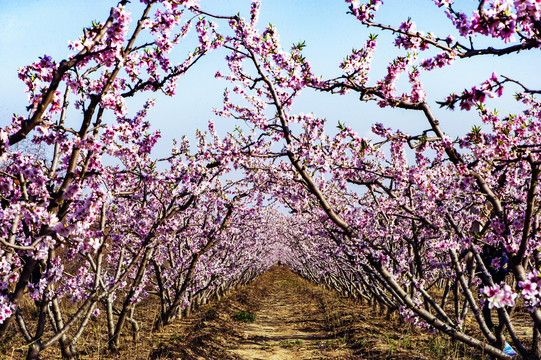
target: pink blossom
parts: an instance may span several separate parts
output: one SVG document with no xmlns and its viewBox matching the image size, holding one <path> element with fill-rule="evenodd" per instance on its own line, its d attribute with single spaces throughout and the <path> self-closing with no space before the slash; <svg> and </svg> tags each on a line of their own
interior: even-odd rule
<svg viewBox="0 0 541 360">
<path fill-rule="evenodd" d="M 490 287 L 484 287 L 481 291 L 486 297 L 489 303 L 489 308 L 501 308 L 505 306 L 512 306 L 515 304 L 515 300 L 518 294 L 514 293 L 510 286 L 504 282 L 503 286 L 496 284 Z"/>
</svg>

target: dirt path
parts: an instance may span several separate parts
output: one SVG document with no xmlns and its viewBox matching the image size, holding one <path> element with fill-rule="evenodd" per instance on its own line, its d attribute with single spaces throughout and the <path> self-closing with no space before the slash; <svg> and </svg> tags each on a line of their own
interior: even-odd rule
<svg viewBox="0 0 541 360">
<path fill-rule="evenodd" d="M 353 351 L 345 347 L 333 346 L 332 355 L 327 351 L 327 344 L 336 343 L 334 335 L 323 329 L 326 321 L 320 301 L 307 288 L 290 277 L 275 281 L 271 285 L 270 291 L 262 300 L 259 311 L 255 313 L 256 321 L 245 325 L 241 328 L 244 334 L 244 339 L 237 344 L 237 348 L 229 350 L 232 353 L 238 355 L 242 359 L 272 360 L 340 358 L 345 359 L 353 355 Z"/>
<path fill-rule="evenodd" d="M 388 318 L 371 307 L 345 298 L 301 278 L 284 267 L 277 266 L 249 284 L 234 291 L 219 301 L 203 306 L 188 317 L 167 328 L 166 332 L 152 335 L 152 351 L 141 359 L 163 360 L 167 359 L 182 360 L 294 360 L 319 359 L 348 360 L 355 359 L 374 360 L 378 359 L 409 360 L 486 359 L 466 348 L 445 338 L 433 336 L 406 323 L 397 321 L 396 317 Z M 235 319 L 240 312 L 247 312 L 255 315 L 255 321 L 247 323 Z"/>
<path fill-rule="evenodd" d="M 367 360 L 458 360 L 487 360 L 485 356 L 445 337 L 434 336 L 407 323 L 398 321 L 396 315 L 388 316 L 367 304 L 362 304 L 304 280 L 283 266 L 275 266 L 250 283 L 231 291 L 219 300 L 213 300 L 157 332 L 152 329 L 160 305 L 156 298 L 149 297 L 139 304 L 136 320 L 143 326 L 137 334 L 128 329 L 122 334 L 120 352 L 106 352 L 108 338 L 105 323 L 92 319 L 86 339 L 80 343 L 81 354 L 80 359 L 125 360 L 290 360 L 321 359 L 344 360 L 358 359 Z M 0 359 L 23 359 L 25 346 L 15 338 L 7 346 L 13 347 L 8 356 L 4 356 L 0 346 Z M 247 323 L 237 320 L 241 312 L 255 314 L 255 322 Z M 44 353 L 43 359 L 59 358 L 59 353 Z"/>
</svg>

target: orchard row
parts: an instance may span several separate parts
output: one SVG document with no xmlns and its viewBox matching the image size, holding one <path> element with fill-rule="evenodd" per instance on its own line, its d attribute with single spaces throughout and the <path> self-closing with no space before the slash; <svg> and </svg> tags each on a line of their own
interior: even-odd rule
<svg viewBox="0 0 541 360">
<path fill-rule="evenodd" d="M 541 358 L 540 192 L 541 110 L 537 91 L 515 79 L 493 73 L 486 81 L 442 99 L 439 110 L 433 111 L 421 80 L 423 74 L 476 58 L 520 55 L 522 51 L 538 52 L 541 45 L 541 3 L 533 0 L 482 0 L 474 10 L 463 11 L 450 1 L 433 1 L 449 18 L 447 33 L 421 32 L 410 18 L 394 27 L 375 20 L 382 1 L 347 0 L 350 15 L 366 26 L 392 33 L 399 55 L 390 61 L 383 79 L 370 80 L 371 63 L 378 46 L 375 34 L 344 58 L 337 77 L 326 79 L 314 73 L 300 43 L 284 50 L 275 26 L 258 27 L 259 1 L 252 2 L 249 18 L 216 14 L 194 0 L 142 0 L 141 14 L 129 14 L 130 1 L 122 0 L 112 9 L 106 21 L 84 29 L 82 37 L 68 44 L 74 54 L 59 62 L 46 56 L 20 70 L 19 78 L 25 83 L 29 97 L 28 116 L 14 116 L 10 125 L 0 129 L 0 338 L 16 329 L 29 345 L 28 359 L 38 359 L 43 350 L 57 346 L 65 358 L 77 357 L 77 344 L 92 318 L 106 317 L 109 349 L 116 350 L 127 323 L 137 324 L 134 315 L 142 298 L 157 297 L 161 305 L 153 327 L 159 329 L 177 318 L 182 310 L 254 278 L 279 261 L 308 279 L 328 284 L 352 296 L 374 300 L 420 327 L 441 332 L 497 358 L 513 358 L 504 347 L 508 341 L 523 359 Z M 191 146 L 185 138 L 174 144 L 168 157 L 158 160 L 150 155 L 160 133 L 151 130 L 147 114 L 156 101 L 149 99 L 134 117 L 127 116 L 128 99 L 158 92 L 173 97 L 179 78 L 195 66 L 205 55 L 218 49 L 227 53 L 228 72 L 215 75 L 231 83 L 215 116 L 243 123 L 233 132 L 220 136 L 211 122 Z M 302 90 L 322 92 L 332 96 L 350 93 L 398 113 L 416 112 L 423 121 L 414 135 L 374 122 L 372 141 L 343 124 L 331 135 L 324 119 L 291 110 Z M 458 108 L 455 116 L 475 110 L 479 119 L 470 132 L 454 140 L 447 134 L 438 114 Z M 522 111 L 506 116 L 488 107 L 488 99 L 510 96 L 504 88 L 510 87 Z M 180 63 L 173 60 L 172 49 L 185 47 L 191 35 L 197 44 Z M 29 299 L 37 306 L 37 317 L 23 303 Z M 45 152 L 30 151 L 29 141 Z M 480 36 L 486 46 L 473 45 Z M 399 82 L 400 76 L 407 78 L 407 86 Z"/>
</svg>

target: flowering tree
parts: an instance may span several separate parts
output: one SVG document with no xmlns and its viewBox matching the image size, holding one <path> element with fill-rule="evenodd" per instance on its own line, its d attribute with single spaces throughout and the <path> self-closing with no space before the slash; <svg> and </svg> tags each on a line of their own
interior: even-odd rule
<svg viewBox="0 0 541 360">
<path fill-rule="evenodd" d="M 195 2 L 143 1 L 143 10 L 133 23 L 127 7 L 128 1 L 120 1 L 112 10 L 104 23 L 93 23 L 78 40 L 69 44 L 74 52 L 68 59 L 58 62 L 47 56 L 20 70 L 19 77 L 26 84 L 29 97 L 28 116 L 14 116 L 12 124 L 0 130 L 2 171 L 0 175 L 2 207 L 0 325 L 0 336 L 4 335 L 15 318 L 21 332 L 30 346 L 28 358 L 36 358 L 42 350 L 59 341 L 64 357 L 75 356 L 74 346 L 91 316 L 98 314 L 97 304 L 100 299 L 114 298 L 120 288 L 131 281 L 112 337 L 117 337 L 132 303 L 137 300 L 144 280 L 146 265 L 153 252 L 156 234 L 174 214 L 191 205 L 194 187 L 200 193 L 206 186 L 200 182 L 208 175 L 196 174 L 200 167 L 191 168 L 194 178 L 190 181 L 176 180 L 187 193 L 178 193 L 172 179 L 167 185 L 170 189 L 154 188 L 161 175 L 153 169 L 154 163 L 148 156 L 160 134 L 149 132 L 145 116 L 154 101 L 148 101 L 142 110 L 132 118 L 128 117 L 126 101 L 138 93 L 151 91 L 173 96 L 178 78 L 221 41 L 213 31 L 213 24 L 197 18 L 187 9 L 196 6 Z M 152 206 L 136 208 L 135 203 L 156 205 L 162 195 L 170 195 L 168 208 L 148 220 L 142 215 L 137 233 L 117 233 L 123 219 L 117 212 L 130 205 L 130 212 L 153 210 Z M 184 59 L 177 63 L 169 55 L 173 46 L 179 44 L 193 25 L 196 29 L 199 43 Z M 34 143 L 49 147 L 50 158 L 42 159 L 9 148 L 30 135 Z M 19 305 L 26 291 L 40 309 L 36 327 L 27 327 L 28 318 Z M 59 302 L 71 301 L 78 307 L 66 320 L 60 309 Z M 123 254 L 119 246 L 123 241 L 138 247 L 125 247 L 133 253 Z M 118 166 L 106 166 L 103 157 L 110 157 L 109 163 L 119 162 Z M 115 266 L 109 262 L 120 258 L 115 272 L 106 274 Z M 73 113 L 80 113 L 80 123 L 70 118 Z M 53 324 L 50 338 L 47 326 L 49 320 Z M 149 188 L 163 193 L 144 193 Z M 84 265 L 72 268 L 81 261 Z"/>
<path fill-rule="evenodd" d="M 28 359 L 39 358 L 42 351 L 58 343 L 63 357 L 74 358 L 78 353 L 76 345 L 90 320 L 104 312 L 107 325 L 109 350 L 117 351 L 126 322 L 131 324 L 137 333 L 139 326 L 134 315 L 138 303 L 150 294 L 158 295 L 163 305 L 155 326 L 166 325 L 205 290 L 207 296 L 223 292 L 238 281 L 248 281 L 272 265 L 268 260 L 255 263 L 255 256 L 243 256 L 242 249 L 265 249 L 266 237 L 248 236 L 254 216 L 242 203 L 247 196 L 237 182 L 223 184 L 219 177 L 230 170 L 227 166 L 233 154 L 227 152 L 228 141 L 221 142 L 211 125 L 208 134 L 200 133 L 198 147 L 192 152 L 186 139 L 174 145 L 168 158 L 155 160 L 150 153 L 160 137 L 159 132 L 151 131 L 146 116 L 156 101 L 148 100 L 132 118 L 127 113 L 128 99 L 149 91 L 174 95 L 177 78 L 190 69 L 200 58 L 223 42 L 213 23 L 201 18 L 195 2 L 143 1 L 144 9 L 130 32 L 131 20 L 126 1 L 120 1 L 104 24 L 94 23 L 70 48 L 78 52 L 58 64 L 46 56 L 20 71 L 19 77 L 26 83 L 30 101 L 28 117 L 15 116 L 11 125 L 0 130 L 2 170 L 0 174 L 2 207 L 0 323 L 0 336 L 5 335 L 14 319 L 21 334 L 29 345 Z M 188 33 L 194 22 L 199 44 L 177 65 L 169 55 Z M 28 136 L 34 144 L 45 147 L 49 155 L 27 153 L 11 147 Z M 32 300 L 38 309 L 38 319 L 33 318 L 22 299 Z M 81 115 L 80 124 L 70 118 L 78 111 Z M 256 202 L 258 195 L 248 197 Z"/>
<path fill-rule="evenodd" d="M 120 1 L 103 24 L 95 23 L 69 46 L 75 53 L 59 63 L 46 56 L 19 71 L 29 94 L 28 116 L 13 116 L 12 124 L 0 130 L 0 222 L 0 338 L 14 322 L 29 345 L 28 359 L 38 358 L 41 351 L 58 342 L 64 358 L 77 357 L 76 344 L 90 319 L 105 310 L 110 350 L 116 350 L 126 321 L 138 327 L 134 317 L 137 303 L 149 294 L 159 297 L 161 308 L 155 327 L 166 325 L 194 302 L 250 280 L 280 260 L 310 280 L 320 281 L 353 296 L 374 300 L 419 326 L 441 332 L 499 358 L 512 358 L 504 349 L 508 339 L 524 359 L 541 358 L 541 334 L 539 233 L 540 109 L 538 94 L 517 79 L 492 74 L 486 81 L 440 100 L 442 110 L 477 111 L 480 123 L 454 142 L 445 132 L 429 102 L 421 79 L 424 74 L 474 57 L 513 54 L 540 49 L 541 7 L 536 1 L 480 1 L 470 16 L 449 1 L 435 1 L 460 37 L 420 32 L 411 18 L 395 27 L 375 21 L 381 1 L 348 1 L 350 14 L 364 25 L 394 34 L 398 56 L 390 61 L 383 79 L 370 81 L 371 62 L 378 45 L 376 35 L 369 36 L 363 47 L 348 54 L 339 66 L 342 75 L 327 79 L 314 73 L 299 44 L 286 51 L 280 46 L 278 31 L 273 25 L 258 31 L 259 1 L 253 2 L 249 18 L 213 15 L 199 8 L 196 1 L 142 1 L 142 12 L 132 24 L 127 1 Z M 220 138 L 211 123 L 207 134 L 200 133 L 194 152 L 184 140 L 174 146 L 168 159 L 154 160 L 150 153 L 160 134 L 152 131 L 146 117 L 155 100 L 148 100 L 135 116 L 128 115 L 129 99 L 147 91 L 173 96 L 177 79 L 217 46 L 228 50 L 229 73 L 215 75 L 234 84 L 217 115 L 245 121 L 248 127 Z M 342 123 L 336 135 L 327 135 L 325 121 L 312 114 L 294 114 L 291 109 L 297 96 L 305 90 L 335 94 L 358 93 L 361 101 L 374 101 L 381 107 L 420 112 L 424 121 L 416 135 L 374 123 L 371 130 L 379 140 L 364 139 Z M 505 96 L 504 86 L 517 89 L 516 99 L 525 110 L 505 117 L 488 107 L 488 99 Z M 194 23 L 198 41 L 195 49 L 175 65 L 171 50 L 187 36 Z M 49 156 L 35 156 L 12 147 L 27 137 L 49 150 Z M 531 336 L 527 338 L 517 331 L 514 316 L 529 317 Z M 40 309 L 34 321 L 21 304 L 28 297 Z M 214 21 L 228 22 L 230 34 L 219 34 Z M 475 331 L 463 327 L 469 312 L 474 317 Z M 490 46 L 475 47 L 475 36 L 483 36 Z M 399 81 L 402 74 L 407 75 L 407 92 Z M 222 176 L 236 170 L 236 181 Z M 70 118 L 79 112 L 79 122 Z"/>
<path fill-rule="evenodd" d="M 523 358 L 540 358 L 540 319 L 537 303 L 539 209 L 537 205 L 539 165 L 538 147 L 539 104 L 535 96 L 539 91 L 529 89 L 517 80 L 494 74 L 481 84 L 443 99 L 439 105 L 452 109 L 458 104 L 461 110 L 477 109 L 484 127 L 477 127 L 456 142 L 446 135 L 426 99 L 421 80 L 421 73 L 451 65 L 455 61 L 486 55 L 504 55 L 539 48 L 539 5 L 535 2 L 481 1 L 470 17 L 448 2 L 437 1 L 461 36 L 461 40 L 417 31 L 411 19 L 396 27 L 376 23 L 375 15 L 382 1 L 369 2 L 349 1 L 351 14 L 365 25 L 391 31 L 396 35 L 395 46 L 405 52 L 391 61 L 384 78 L 372 84 L 369 80 L 370 63 L 376 47 L 376 37 L 371 35 L 361 50 L 354 50 L 340 66 L 344 75 L 327 80 L 315 75 L 302 53 L 302 44 L 294 45 L 289 52 L 282 49 L 276 28 L 270 26 L 259 32 L 256 26 L 259 4 L 254 2 L 251 19 L 231 18 L 230 23 L 236 35 L 230 39 L 229 75 L 216 74 L 234 83 L 233 93 L 226 93 L 223 110 L 218 115 L 244 119 L 252 125 L 252 134 L 238 134 L 239 152 L 252 159 L 243 167 L 254 176 L 282 183 L 281 190 L 267 189 L 295 212 L 309 212 L 326 230 L 325 238 L 334 240 L 337 250 L 329 253 L 323 249 L 317 257 L 322 269 L 341 258 L 348 264 L 350 274 L 379 300 L 396 309 L 416 324 L 440 331 L 498 357 L 511 358 L 504 350 L 506 332 Z M 291 108 L 297 95 L 306 88 L 332 93 L 359 92 L 361 101 L 375 101 L 381 106 L 422 112 L 429 128 L 413 136 L 374 123 L 373 132 L 383 140 L 377 143 L 361 138 L 343 124 L 335 137 L 324 135 L 324 121 L 311 114 L 291 114 Z M 502 96 L 504 84 L 518 86 L 517 100 L 525 105 L 524 113 L 502 117 L 484 105 L 487 98 Z M 511 314 L 521 307 L 528 310 L 532 323 L 532 339 L 519 338 Z M 503 41 L 503 47 L 475 48 L 473 38 L 477 34 Z M 473 311 L 480 337 L 468 335 L 462 325 L 468 310 Z M 410 92 L 399 93 L 397 83 L 402 72 L 408 74 Z M 446 278 L 443 298 L 438 299 L 428 290 Z M 437 54 L 424 59 L 417 53 L 436 49 Z M 451 290 L 455 307 L 446 306 Z M 300 267 L 299 261 L 291 261 L 292 266 Z M 306 273 L 319 268 L 313 265 Z"/>
</svg>

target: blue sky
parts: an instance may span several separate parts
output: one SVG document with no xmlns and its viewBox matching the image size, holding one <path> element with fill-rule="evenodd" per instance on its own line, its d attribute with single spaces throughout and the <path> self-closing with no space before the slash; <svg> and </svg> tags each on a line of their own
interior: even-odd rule
<svg viewBox="0 0 541 360">
<path fill-rule="evenodd" d="M 68 55 L 67 42 L 80 37 L 82 28 L 89 25 L 92 20 L 104 20 L 115 1 L 95 0 L 0 0 L 0 98 L 0 126 L 9 123 L 12 113 L 25 113 L 26 97 L 22 84 L 17 78 L 17 69 L 35 60 L 46 53 L 59 61 Z M 353 47 L 360 48 L 370 32 L 379 33 L 376 29 L 369 30 L 347 13 L 347 5 L 341 0 L 262 0 L 261 27 L 269 23 L 276 25 L 284 47 L 305 40 L 307 44 L 305 54 L 316 72 L 328 78 L 338 74 L 337 66 Z M 162 129 L 163 138 L 160 144 L 160 152 L 166 152 L 172 138 L 177 138 L 184 134 L 191 136 L 197 128 L 204 128 L 208 119 L 213 118 L 212 107 L 220 107 L 222 90 L 229 85 L 212 77 L 217 69 L 225 69 L 224 52 L 215 52 L 180 80 L 177 95 L 172 98 L 158 97 L 156 106 L 150 114 L 150 119 L 156 128 Z M 504 58 L 486 57 L 459 62 L 453 67 L 423 75 L 430 102 L 440 100 L 451 91 L 460 91 L 489 77 L 492 71 L 525 80 L 529 86 L 539 88 L 540 73 L 538 69 L 539 52 Z M 327 118 L 332 129 L 339 119 L 365 135 L 373 122 L 382 122 L 388 126 L 399 127 L 411 132 L 427 127 L 420 113 L 397 111 L 393 109 L 380 109 L 374 104 L 359 103 L 357 95 L 335 96 L 307 92 L 298 99 L 294 112 L 313 112 L 318 116 Z M 380 22 L 397 25 L 409 16 L 416 21 L 420 30 L 431 30 L 440 35 L 450 29 L 446 16 L 429 0 L 387 0 L 378 15 Z M 472 113 L 441 111 L 433 104 L 436 113 L 449 133 L 454 136 L 470 128 L 476 116 Z M 211 12 L 222 14 L 248 13 L 251 0 L 201 0 L 201 7 Z M 375 54 L 373 80 L 378 80 L 394 53 L 391 36 L 380 35 L 378 48 Z M 234 126 L 229 120 L 216 120 L 219 131 L 223 132 Z M 513 109 L 513 104 L 499 100 L 498 106 Z M 467 7 L 475 5 L 474 1 L 462 0 Z"/>
</svg>

